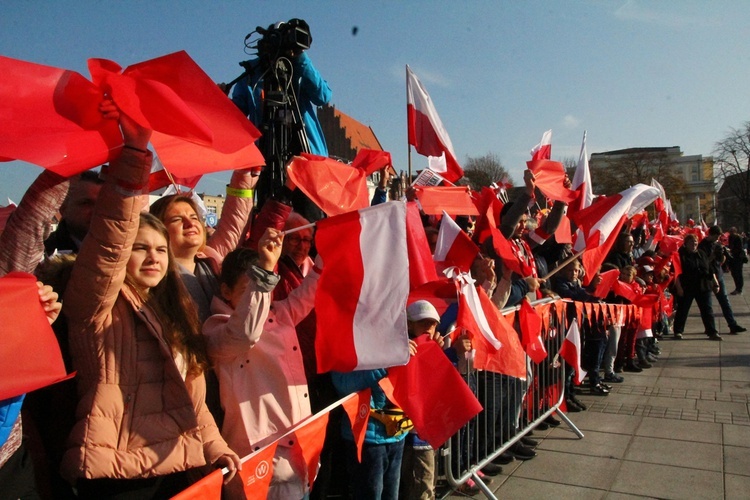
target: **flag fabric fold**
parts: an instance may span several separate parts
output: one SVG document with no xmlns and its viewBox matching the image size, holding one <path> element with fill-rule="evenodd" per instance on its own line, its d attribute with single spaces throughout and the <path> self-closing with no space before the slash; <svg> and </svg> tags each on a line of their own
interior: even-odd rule
<svg viewBox="0 0 750 500">
<path fill-rule="evenodd" d="M 545 344 L 542 338 L 542 319 L 531 305 L 528 299 L 524 298 L 521 303 L 519 314 L 519 325 L 521 330 L 523 347 L 528 356 L 537 364 L 541 363 L 547 356 L 547 352 Z"/>
<path fill-rule="evenodd" d="M 454 182 L 463 176 L 463 170 L 459 164 L 450 139 L 440 119 L 429 95 L 419 80 L 407 64 L 406 68 L 407 88 L 407 113 L 408 141 L 421 155 L 437 157 L 445 155 L 446 171 L 440 172 L 443 177 L 450 182 Z"/>
<path fill-rule="evenodd" d="M 317 322 L 316 350 L 319 374 L 332 370 L 344 372 L 387 367 L 406 364 L 410 360 L 406 324 L 406 306 L 409 290 L 409 258 L 406 239 L 406 205 L 401 202 L 390 202 L 318 221 L 315 244 L 324 263 L 315 300 Z"/>
<path fill-rule="evenodd" d="M 426 187 L 416 187 L 416 195 L 421 205 L 424 212 L 429 215 L 438 215 L 446 212 L 452 215 L 479 215 L 477 209 L 470 195 L 469 189 L 466 186 Z"/>
<path fill-rule="evenodd" d="M 69 378 L 66 372 L 58 342 L 40 303 L 36 279 L 32 274 L 13 272 L 0 278 L 0 323 L 3 329 L 3 340 L 0 352 L 0 401 L 24 394 Z"/>
<path fill-rule="evenodd" d="M 456 266 L 463 272 L 469 272 L 472 264 L 475 258 L 479 252 L 479 248 L 473 243 L 471 239 L 456 223 L 446 212 L 443 212 L 434 255 L 433 257 L 436 263 L 441 262 L 445 267 Z"/>
</svg>

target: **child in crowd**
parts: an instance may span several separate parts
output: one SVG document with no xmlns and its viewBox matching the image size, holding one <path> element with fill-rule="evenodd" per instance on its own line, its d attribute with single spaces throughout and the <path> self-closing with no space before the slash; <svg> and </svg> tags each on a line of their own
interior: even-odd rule
<svg viewBox="0 0 750 500">
<path fill-rule="evenodd" d="M 213 314 L 202 327 L 207 340 L 208 354 L 218 374 L 225 417 L 222 432 L 231 448 L 242 457 L 274 441 L 288 429 L 311 414 L 310 403 L 303 362 L 295 327 L 312 310 L 319 271 L 315 268 L 297 289 L 292 291 L 285 300 L 271 302 L 271 294 L 280 277 L 273 272 L 281 252 L 282 234 L 269 227 L 260 239 L 258 252 L 243 248 L 229 252 L 223 263 L 221 277 L 221 298 L 215 297 L 211 307 Z M 267 498 L 289 499 L 305 497 L 307 493 L 305 468 L 292 461 L 291 442 L 279 442 L 274 462 L 273 477 Z M 241 485 L 236 481 L 231 485 L 232 493 L 240 496 Z"/>
<path fill-rule="evenodd" d="M 435 452 L 430 445 L 419 437 L 416 431 L 412 430 L 407 436 L 405 445 L 401 470 L 401 483 L 399 497 L 403 499 L 430 499 L 435 498 L 435 485 L 436 481 L 435 464 Z M 419 300 L 407 306 L 407 329 L 410 340 L 425 334 L 442 346 L 443 340 L 437 329 L 440 319 L 438 312 L 432 304 L 425 300 Z"/>
</svg>

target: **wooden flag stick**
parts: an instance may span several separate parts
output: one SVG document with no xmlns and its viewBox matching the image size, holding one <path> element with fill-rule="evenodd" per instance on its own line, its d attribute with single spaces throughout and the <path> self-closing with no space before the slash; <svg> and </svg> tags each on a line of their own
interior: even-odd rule
<svg viewBox="0 0 750 500">
<path fill-rule="evenodd" d="M 561 263 L 555 268 L 542 278 L 541 279 L 547 280 L 561 270 L 570 263 L 574 260 L 581 256 L 586 250 L 586 247 L 578 253 L 572 255 Z"/>
<path fill-rule="evenodd" d="M 308 224 L 297 227 L 281 232 L 281 235 L 285 235 L 297 232 L 306 229 L 311 228 L 316 226 L 315 222 Z"/>
</svg>

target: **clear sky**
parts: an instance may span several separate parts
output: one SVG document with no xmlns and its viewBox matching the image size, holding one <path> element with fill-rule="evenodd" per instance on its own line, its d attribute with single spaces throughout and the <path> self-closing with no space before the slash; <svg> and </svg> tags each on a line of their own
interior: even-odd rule
<svg viewBox="0 0 750 500">
<path fill-rule="evenodd" d="M 588 153 L 631 147 L 680 146 L 685 154 L 711 154 L 715 142 L 750 119 L 750 52 L 747 46 L 750 11 L 747 1 L 630 0 L 528 1 L 502 0 L 480 1 L 299 1 L 99 0 L 95 1 L 3 0 L 0 18 L 0 55 L 78 71 L 87 77 L 86 60 L 91 57 L 109 58 L 124 66 L 183 49 L 217 82 L 229 81 L 240 74 L 239 61 L 251 58 L 243 52 L 243 37 L 257 27 L 299 16 L 309 22 L 314 40 L 309 55 L 333 90 L 332 105 L 373 128 L 384 148 L 392 153 L 396 169 L 407 170 L 405 67 L 408 63 L 429 92 L 460 160 L 495 152 L 518 183 L 531 149 L 546 129 L 553 129 L 552 158 L 578 157 L 583 131 L 588 130 Z M 9 197 L 18 202 L 40 168 L 18 162 L 0 164 L 0 206 Z M 222 193 L 229 174 L 221 173 L 205 177 L 197 188 L 210 194 Z M 412 153 L 413 169 L 424 168 L 427 159 Z"/>
</svg>

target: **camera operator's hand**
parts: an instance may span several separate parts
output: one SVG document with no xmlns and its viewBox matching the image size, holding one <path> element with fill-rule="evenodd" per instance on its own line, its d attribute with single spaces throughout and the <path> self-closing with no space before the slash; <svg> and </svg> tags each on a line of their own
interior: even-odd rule
<svg viewBox="0 0 750 500">
<path fill-rule="evenodd" d="M 222 92 L 226 95 L 227 95 L 228 97 L 230 88 L 226 85 L 228 84 L 221 82 L 223 83 L 218 83 L 217 85 Z"/>
</svg>

